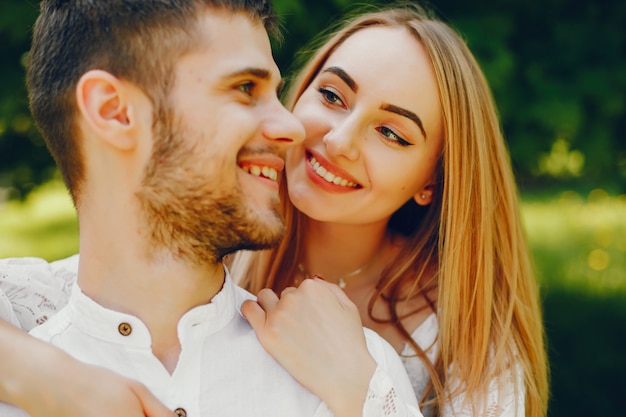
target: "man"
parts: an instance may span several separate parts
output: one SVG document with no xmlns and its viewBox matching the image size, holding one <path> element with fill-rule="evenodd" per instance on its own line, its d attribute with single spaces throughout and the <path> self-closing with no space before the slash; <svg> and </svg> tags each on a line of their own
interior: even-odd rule
<svg viewBox="0 0 626 417">
<path fill-rule="evenodd" d="M 332 414 L 321 400 L 303 388 L 265 352 L 238 309 L 249 294 L 234 286 L 221 262 L 224 256 L 240 249 L 259 249 L 273 246 L 281 239 L 284 225 L 278 211 L 278 178 L 284 166 L 282 156 L 289 145 L 303 140 L 303 127 L 279 102 L 276 94 L 282 79 L 273 60 L 267 32 L 276 28 L 275 18 L 267 1 L 152 0 L 44 1 L 34 32 L 27 76 L 32 113 L 58 165 L 75 204 L 80 226 L 80 258 L 77 283 L 67 307 L 32 332 L 82 361 L 108 368 L 143 384 L 179 416 L 323 416 Z"/>
</svg>

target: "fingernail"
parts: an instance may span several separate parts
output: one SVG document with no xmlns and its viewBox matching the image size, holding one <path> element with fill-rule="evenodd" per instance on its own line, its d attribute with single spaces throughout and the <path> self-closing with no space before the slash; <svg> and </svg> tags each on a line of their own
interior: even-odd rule
<svg viewBox="0 0 626 417">
<path fill-rule="evenodd" d="M 322 277 L 316 274 L 316 275 L 313 276 L 314 279 L 318 279 L 324 281 L 326 280 Z"/>
</svg>

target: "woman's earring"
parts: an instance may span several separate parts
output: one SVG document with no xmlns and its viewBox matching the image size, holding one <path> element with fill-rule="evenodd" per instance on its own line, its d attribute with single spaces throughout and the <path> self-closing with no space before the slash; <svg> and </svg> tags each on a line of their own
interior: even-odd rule
<svg viewBox="0 0 626 417">
<path fill-rule="evenodd" d="M 425 200 L 427 197 L 425 193 L 422 193 L 420 197 L 421 197 L 422 200 Z"/>
</svg>

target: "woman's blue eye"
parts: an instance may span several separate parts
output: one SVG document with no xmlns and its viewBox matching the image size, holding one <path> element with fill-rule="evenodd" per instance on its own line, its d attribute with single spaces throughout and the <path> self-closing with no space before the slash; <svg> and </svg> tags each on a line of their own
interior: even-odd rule
<svg viewBox="0 0 626 417">
<path fill-rule="evenodd" d="M 319 92 L 323 97 L 325 101 L 331 104 L 334 104 L 343 105 L 343 103 L 341 99 L 338 95 L 331 91 L 327 89 L 323 88 L 319 88 L 318 90 Z"/>
<path fill-rule="evenodd" d="M 405 147 L 408 146 L 412 145 L 412 144 L 401 137 L 397 134 L 391 129 L 385 126 L 381 126 L 381 127 L 377 129 L 381 134 L 391 141 L 395 142 L 401 146 Z"/>
</svg>

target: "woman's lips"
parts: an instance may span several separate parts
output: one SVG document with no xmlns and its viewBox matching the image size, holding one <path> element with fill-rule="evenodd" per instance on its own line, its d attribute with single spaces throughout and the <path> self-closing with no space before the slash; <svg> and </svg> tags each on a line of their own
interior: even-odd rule
<svg viewBox="0 0 626 417">
<path fill-rule="evenodd" d="M 352 191 L 363 187 L 349 174 L 343 170 L 334 166 L 322 156 L 308 149 L 305 153 L 307 165 L 307 172 L 310 178 L 315 182 L 333 191 Z"/>
</svg>

